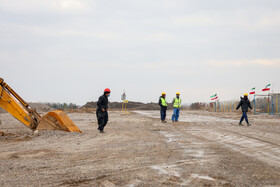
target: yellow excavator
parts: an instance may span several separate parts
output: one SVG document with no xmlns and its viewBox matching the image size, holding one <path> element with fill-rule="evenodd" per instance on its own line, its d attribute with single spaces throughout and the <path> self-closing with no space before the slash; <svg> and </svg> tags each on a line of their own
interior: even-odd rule
<svg viewBox="0 0 280 187">
<path fill-rule="evenodd" d="M 22 123 L 32 130 L 59 130 L 71 132 L 78 132 L 83 133 L 79 129 L 67 115 L 62 111 L 56 110 L 58 111 L 53 111 L 49 112 L 41 117 L 36 111 L 36 110 L 29 106 L 30 105 L 26 102 L 0 77 L 0 107 L 1 107 L 12 115 Z"/>
</svg>

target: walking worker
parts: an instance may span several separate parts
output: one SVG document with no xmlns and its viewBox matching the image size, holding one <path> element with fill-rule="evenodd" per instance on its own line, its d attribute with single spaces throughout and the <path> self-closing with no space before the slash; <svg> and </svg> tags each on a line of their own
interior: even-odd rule
<svg viewBox="0 0 280 187">
<path fill-rule="evenodd" d="M 240 120 L 239 125 L 242 125 L 242 121 L 244 120 L 244 117 L 247 124 L 247 126 L 248 126 L 252 125 L 249 123 L 247 115 L 248 109 L 249 107 L 252 111 L 252 107 L 250 102 L 248 98 L 248 93 L 245 93 L 244 96 L 244 98 L 241 97 L 241 99 L 236 109 L 237 111 L 241 106 L 243 114 Z"/>
<path fill-rule="evenodd" d="M 159 101 L 158 104 L 159 104 L 161 108 L 160 112 L 161 116 L 161 122 L 164 123 L 168 123 L 164 120 L 166 119 L 166 114 L 167 106 L 166 95 L 164 91 L 162 94 L 163 95 L 159 97 Z"/>
<path fill-rule="evenodd" d="M 97 107 L 96 114 L 98 122 L 98 131 L 99 129 L 100 133 L 104 133 L 104 128 L 106 125 L 108 121 L 108 111 L 107 113 L 108 107 L 108 97 L 110 96 L 111 90 L 108 88 L 106 88 L 103 95 L 99 97 L 99 99 L 97 103 Z"/>
<path fill-rule="evenodd" d="M 178 91 L 176 94 L 176 96 L 173 100 L 172 102 L 173 106 L 174 110 L 173 108 L 172 122 L 178 122 L 181 105 L 181 101 L 180 94 Z"/>
</svg>

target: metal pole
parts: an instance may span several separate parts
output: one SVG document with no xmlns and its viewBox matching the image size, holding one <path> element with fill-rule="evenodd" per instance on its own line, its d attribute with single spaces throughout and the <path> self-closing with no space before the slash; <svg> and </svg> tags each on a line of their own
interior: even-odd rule
<svg viewBox="0 0 280 187">
<path fill-rule="evenodd" d="M 276 98 L 276 114 L 278 114 L 278 98 Z"/>
<path fill-rule="evenodd" d="M 269 112 L 269 95 L 268 98 L 268 115 L 270 115 Z"/>
<path fill-rule="evenodd" d="M 214 111 L 217 112 L 217 102 L 215 100 L 214 105 Z"/>
<path fill-rule="evenodd" d="M 127 110 L 127 103 L 125 103 L 125 113 Z"/>
<path fill-rule="evenodd" d="M 272 110 L 272 116 L 274 113 L 274 108 L 273 95 L 271 97 Z"/>
<path fill-rule="evenodd" d="M 217 102 L 215 100 L 215 112 L 217 112 Z"/>
<path fill-rule="evenodd" d="M 256 114 L 256 106 L 255 97 L 255 93 L 254 95 L 254 114 Z"/>
</svg>

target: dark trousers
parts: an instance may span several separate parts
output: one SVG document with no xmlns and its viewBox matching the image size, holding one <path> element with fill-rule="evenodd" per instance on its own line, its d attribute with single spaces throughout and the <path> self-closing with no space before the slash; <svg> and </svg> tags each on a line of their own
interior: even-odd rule
<svg viewBox="0 0 280 187">
<path fill-rule="evenodd" d="M 165 109 L 161 109 L 160 112 L 161 116 L 161 120 L 164 121 L 166 117 L 166 110 Z"/>
<path fill-rule="evenodd" d="M 107 111 L 103 112 L 102 110 L 97 110 L 96 113 L 97 118 L 98 122 L 98 130 L 103 131 L 105 126 L 106 126 L 106 125 L 108 121 L 108 115 Z"/>
<path fill-rule="evenodd" d="M 241 124 L 244 119 L 245 119 L 245 120 L 248 125 L 249 122 L 248 121 L 247 112 L 243 112 L 243 114 L 240 120 L 240 122 Z"/>
</svg>

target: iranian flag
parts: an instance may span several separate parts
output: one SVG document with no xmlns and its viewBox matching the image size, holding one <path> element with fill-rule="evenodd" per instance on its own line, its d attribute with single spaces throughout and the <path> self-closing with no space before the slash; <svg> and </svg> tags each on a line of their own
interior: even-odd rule
<svg viewBox="0 0 280 187">
<path fill-rule="evenodd" d="M 216 93 L 215 95 L 213 95 L 210 97 L 212 101 L 218 99 L 218 97 Z"/>
<path fill-rule="evenodd" d="M 250 94 L 255 94 L 255 87 L 251 89 Z"/>
<path fill-rule="evenodd" d="M 263 89 L 261 90 L 263 91 L 269 91 L 270 89 L 271 84 L 269 84 Z"/>
</svg>

